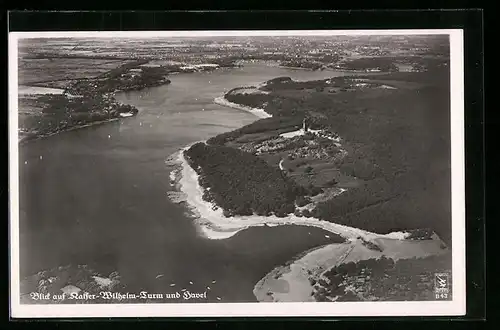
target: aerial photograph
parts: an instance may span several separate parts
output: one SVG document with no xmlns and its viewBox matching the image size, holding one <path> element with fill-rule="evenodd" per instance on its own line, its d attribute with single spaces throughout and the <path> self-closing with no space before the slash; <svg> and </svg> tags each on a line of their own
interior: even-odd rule
<svg viewBox="0 0 500 330">
<path fill-rule="evenodd" d="M 419 301 L 452 300 L 452 256 L 450 98 L 450 35 L 362 35 L 204 36 L 59 37 L 19 38 L 17 48 L 19 203 L 19 292 L 21 304 L 195 303 Z"/>
</svg>

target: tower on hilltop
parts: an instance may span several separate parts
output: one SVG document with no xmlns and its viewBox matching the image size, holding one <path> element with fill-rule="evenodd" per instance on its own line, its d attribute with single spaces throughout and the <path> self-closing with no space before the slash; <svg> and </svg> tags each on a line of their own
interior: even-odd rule
<svg viewBox="0 0 500 330">
<path fill-rule="evenodd" d="M 303 122 L 303 129 L 304 133 L 307 133 L 308 131 L 309 126 L 308 123 L 307 117 L 304 117 Z"/>
</svg>

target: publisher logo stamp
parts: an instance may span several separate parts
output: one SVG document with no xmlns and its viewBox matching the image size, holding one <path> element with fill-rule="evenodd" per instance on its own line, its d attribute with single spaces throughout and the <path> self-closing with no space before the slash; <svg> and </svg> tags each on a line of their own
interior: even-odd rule
<svg viewBox="0 0 500 330">
<path fill-rule="evenodd" d="M 435 273 L 435 279 L 434 288 L 435 298 L 438 299 L 448 299 L 449 297 L 449 274 L 447 273 Z"/>
</svg>

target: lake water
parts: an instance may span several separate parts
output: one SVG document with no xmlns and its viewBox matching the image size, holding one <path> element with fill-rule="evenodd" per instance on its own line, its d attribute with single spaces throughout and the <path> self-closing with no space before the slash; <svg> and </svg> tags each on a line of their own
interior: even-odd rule
<svg viewBox="0 0 500 330">
<path fill-rule="evenodd" d="M 274 267 L 284 263 L 306 249 L 328 243 L 324 231 L 316 228 L 294 226 L 250 228 L 226 240 L 210 240 L 200 236 L 185 206 L 172 203 L 166 194 L 173 189 L 169 182 L 170 168 L 164 163 L 168 157 L 186 145 L 248 124 L 258 119 L 249 113 L 214 104 L 213 99 L 234 87 L 261 83 L 274 77 L 287 76 L 302 80 L 328 78 L 345 73 L 297 70 L 268 66 L 257 63 L 234 69 L 222 69 L 211 72 L 172 75 L 171 84 L 117 95 L 119 101 L 135 105 L 139 110 L 138 115 L 105 124 L 63 133 L 20 146 L 20 276 L 24 277 L 45 269 L 68 264 L 88 264 L 104 275 L 117 270 L 131 291 L 143 289 L 153 292 L 172 292 L 184 287 L 193 292 L 205 290 L 210 285 L 207 302 L 215 301 L 218 296 L 222 302 L 256 301 L 252 292 L 255 283 Z"/>
</svg>

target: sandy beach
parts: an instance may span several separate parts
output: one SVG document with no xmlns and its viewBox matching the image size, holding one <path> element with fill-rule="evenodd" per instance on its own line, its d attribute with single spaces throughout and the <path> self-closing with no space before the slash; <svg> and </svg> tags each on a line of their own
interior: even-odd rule
<svg viewBox="0 0 500 330">
<path fill-rule="evenodd" d="M 169 194 L 170 199 L 178 203 L 185 202 L 195 216 L 200 234 L 208 239 L 226 239 L 247 228 L 258 226 L 297 225 L 316 227 L 339 235 L 347 240 L 355 241 L 360 237 L 366 240 L 381 238 L 400 240 L 406 237 L 406 233 L 396 232 L 383 235 L 314 218 L 299 217 L 291 214 L 285 217 L 251 215 L 253 216 L 243 216 L 225 217 L 221 208 L 202 199 L 204 190 L 199 184 L 199 175 L 189 164 L 184 155 L 184 151 L 190 148 L 193 144 L 206 141 L 197 141 L 185 147 L 175 154 L 169 157 L 167 162 L 176 168 L 170 173 L 171 184 L 175 186 L 177 191 Z M 250 112 L 260 118 L 266 118 L 272 116 L 261 109 L 257 109 L 229 102 L 223 96 L 215 98 L 214 103 Z"/>
</svg>

